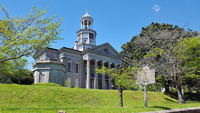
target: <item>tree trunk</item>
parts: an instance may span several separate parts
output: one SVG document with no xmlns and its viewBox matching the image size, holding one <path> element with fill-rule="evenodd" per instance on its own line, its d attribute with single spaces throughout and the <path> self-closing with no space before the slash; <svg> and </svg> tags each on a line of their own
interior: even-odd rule
<svg viewBox="0 0 200 113">
<path fill-rule="evenodd" d="M 196 85 L 196 93 L 199 94 L 200 92 L 199 91 L 199 87 L 200 86 Z"/>
<path fill-rule="evenodd" d="M 185 103 L 185 100 L 181 90 L 181 85 L 180 84 L 176 84 L 177 92 L 178 96 L 179 104 L 181 104 Z"/>
<path fill-rule="evenodd" d="M 123 91 L 123 88 L 120 87 L 118 91 L 119 91 L 119 95 L 120 107 L 123 107 L 123 99 L 122 95 Z"/>
<path fill-rule="evenodd" d="M 188 90 L 188 93 L 191 93 L 191 87 L 189 86 L 187 86 Z"/>
<path fill-rule="evenodd" d="M 20 79 L 17 78 L 19 85 L 21 85 Z"/>
<path fill-rule="evenodd" d="M 170 80 L 166 81 L 164 85 L 165 87 L 165 93 L 169 93 L 169 81 Z"/>
<path fill-rule="evenodd" d="M 184 93 L 184 89 L 185 87 L 183 85 L 181 90 L 184 100 L 185 98 Z"/>
</svg>

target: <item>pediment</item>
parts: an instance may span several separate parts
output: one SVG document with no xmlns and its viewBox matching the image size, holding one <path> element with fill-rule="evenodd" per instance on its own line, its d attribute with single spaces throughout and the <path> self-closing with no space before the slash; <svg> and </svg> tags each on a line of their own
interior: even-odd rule
<svg viewBox="0 0 200 113">
<path fill-rule="evenodd" d="M 118 53 L 109 43 L 105 43 L 91 48 L 90 49 L 90 50 L 103 54 L 111 56 L 120 57 L 118 54 Z"/>
</svg>

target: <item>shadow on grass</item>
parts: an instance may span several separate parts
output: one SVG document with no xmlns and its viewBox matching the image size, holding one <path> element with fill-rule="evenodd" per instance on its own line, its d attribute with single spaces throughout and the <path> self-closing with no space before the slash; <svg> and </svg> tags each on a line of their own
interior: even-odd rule
<svg viewBox="0 0 200 113">
<path fill-rule="evenodd" d="M 153 106 L 149 108 L 160 108 L 164 110 L 171 110 L 171 109 L 167 107 L 157 106 Z"/>
<path fill-rule="evenodd" d="M 173 102 L 177 102 L 173 100 L 168 98 L 165 98 L 165 100 Z"/>
<path fill-rule="evenodd" d="M 185 97 L 185 101 L 200 101 L 200 97 L 199 99 L 200 95 L 200 94 L 194 93 L 189 93 L 186 92 L 184 93 Z M 177 100 L 178 100 L 178 94 L 177 93 L 173 93 L 169 92 L 171 93 L 165 93 L 165 95 L 166 95 Z"/>
</svg>

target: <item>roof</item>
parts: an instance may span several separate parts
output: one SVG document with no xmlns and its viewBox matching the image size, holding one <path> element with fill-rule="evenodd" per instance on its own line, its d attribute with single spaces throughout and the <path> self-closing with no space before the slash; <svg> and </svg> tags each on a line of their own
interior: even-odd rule
<svg viewBox="0 0 200 113">
<path fill-rule="evenodd" d="M 86 14 L 82 16 L 81 20 L 84 18 L 90 18 L 93 22 L 93 18 L 87 13 L 87 9 L 86 11 Z"/>
</svg>

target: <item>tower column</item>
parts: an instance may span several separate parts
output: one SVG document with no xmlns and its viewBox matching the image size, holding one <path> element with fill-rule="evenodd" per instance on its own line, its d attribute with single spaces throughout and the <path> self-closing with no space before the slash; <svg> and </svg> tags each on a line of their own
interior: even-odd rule
<svg viewBox="0 0 200 113">
<path fill-rule="evenodd" d="M 94 89 L 98 89 L 98 72 L 97 74 L 95 70 L 94 84 Z M 98 65 L 98 61 L 100 60 L 95 59 L 95 69 L 97 69 Z"/>
<path fill-rule="evenodd" d="M 102 89 L 105 89 L 105 74 L 102 74 Z M 102 61 L 102 67 L 105 66 L 106 61 Z"/>
<path fill-rule="evenodd" d="M 83 21 L 81 21 L 81 30 L 83 27 Z"/>
</svg>

